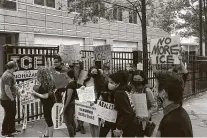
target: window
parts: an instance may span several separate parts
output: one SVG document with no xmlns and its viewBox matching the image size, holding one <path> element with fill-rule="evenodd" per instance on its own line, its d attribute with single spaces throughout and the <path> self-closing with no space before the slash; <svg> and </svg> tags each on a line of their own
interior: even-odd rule
<svg viewBox="0 0 207 138">
<path fill-rule="evenodd" d="M 17 8 L 17 1 L 15 0 L 0 0 L 0 8 L 5 9 L 12 10 L 16 10 Z"/>
<path fill-rule="evenodd" d="M 123 20 L 122 16 L 123 18 L 122 9 L 116 6 L 114 6 L 113 9 L 113 19 L 115 20 L 122 21 Z"/>
<path fill-rule="evenodd" d="M 129 23 L 132 23 L 137 24 L 137 13 L 134 11 L 129 11 Z"/>
<path fill-rule="evenodd" d="M 45 6 L 53 8 L 55 8 L 55 0 L 34 0 L 34 4 L 41 5 L 41 6 Z"/>
</svg>

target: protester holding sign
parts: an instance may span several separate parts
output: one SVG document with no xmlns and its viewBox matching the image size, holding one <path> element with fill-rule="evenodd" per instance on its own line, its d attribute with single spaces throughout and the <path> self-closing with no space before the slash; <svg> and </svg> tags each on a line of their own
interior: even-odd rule
<svg viewBox="0 0 207 138">
<path fill-rule="evenodd" d="M 68 73 L 67 72 L 69 78 L 68 79 L 69 83 L 66 89 L 64 103 L 63 111 L 62 111 L 64 115 L 65 123 L 67 127 L 68 131 L 70 137 L 74 137 L 76 133 L 76 127 L 74 118 L 75 110 L 75 100 L 77 96 L 77 92 L 76 91 L 77 87 L 77 83 L 76 83 L 74 74 L 74 70 L 69 70 Z"/>
<path fill-rule="evenodd" d="M 45 120 L 47 124 L 46 134 L 45 132 L 44 137 L 52 137 L 53 135 L 53 130 L 54 130 L 52 118 L 52 109 L 55 102 L 56 102 L 54 92 L 54 88 L 55 86 L 48 68 L 44 68 L 39 70 L 38 71 L 37 76 L 37 80 L 38 80 L 40 84 L 39 88 L 33 89 L 36 90 L 31 92 L 35 97 L 39 97 L 43 106 L 44 116 Z"/>
<path fill-rule="evenodd" d="M 99 69 L 98 69 L 95 67 L 91 67 L 88 72 L 88 76 L 87 77 L 84 81 L 84 84 L 83 88 L 84 86 L 87 87 L 94 86 L 95 98 L 95 102 L 91 102 L 91 104 L 95 104 L 96 103 L 98 98 L 100 97 L 102 89 L 104 84 L 104 80 L 103 76 L 101 76 Z M 90 128 L 92 137 L 97 137 L 99 136 L 99 132 L 100 128 L 99 126 L 96 126 L 92 124 L 90 124 Z"/>
<path fill-rule="evenodd" d="M 118 113 L 117 118 L 116 129 L 114 130 L 114 134 L 117 138 L 118 137 L 122 135 L 124 137 L 135 137 L 135 131 L 140 128 L 135 128 L 134 124 L 135 118 L 136 117 L 135 114 L 134 109 L 131 105 L 130 101 L 126 92 L 128 90 L 127 86 L 127 82 L 128 78 L 125 72 L 118 72 L 113 74 L 112 73 L 109 77 L 109 80 L 108 87 L 110 90 L 114 90 L 115 108 L 116 109 Z"/>
<path fill-rule="evenodd" d="M 117 129 L 116 128 L 116 123 L 106 121 L 102 119 L 101 123 L 102 121 L 102 123 L 100 127 L 100 132 L 99 137 L 106 137 L 109 131 L 111 130 L 111 137 L 114 137 L 113 130 Z M 105 102 L 111 103 L 114 104 L 114 93 L 113 89 L 112 91 L 108 89 L 108 79 L 107 82 L 103 89 L 103 91 L 102 91 L 100 99 Z"/>
</svg>

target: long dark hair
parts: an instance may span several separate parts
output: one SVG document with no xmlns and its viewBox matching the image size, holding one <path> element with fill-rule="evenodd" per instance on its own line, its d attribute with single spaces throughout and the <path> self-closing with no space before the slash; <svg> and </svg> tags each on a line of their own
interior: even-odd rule
<svg viewBox="0 0 207 138">
<path fill-rule="evenodd" d="M 86 79 L 85 79 L 83 84 L 84 84 L 85 87 L 86 85 L 86 84 L 91 78 L 91 71 L 94 69 L 98 70 L 97 71 L 97 76 L 98 77 L 94 78 L 94 84 L 95 90 L 98 94 L 99 97 L 100 95 L 100 94 L 104 85 L 104 79 L 100 72 L 100 71 L 97 67 L 93 66 L 94 67 L 90 67 L 89 71 L 88 69 L 88 74 Z"/>
</svg>

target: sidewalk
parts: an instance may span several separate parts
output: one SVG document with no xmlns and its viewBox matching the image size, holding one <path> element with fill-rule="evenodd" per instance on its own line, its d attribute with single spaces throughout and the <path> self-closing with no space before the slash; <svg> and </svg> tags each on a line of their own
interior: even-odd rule
<svg viewBox="0 0 207 138">
<path fill-rule="evenodd" d="M 193 125 L 194 137 L 202 137 L 207 136 L 207 105 L 207 93 L 203 93 L 193 98 L 188 100 L 184 103 L 184 107 L 187 111 L 189 114 Z M 15 137 L 38 137 L 44 134 L 45 124 L 44 120 L 40 120 L 32 123 L 29 123 L 26 130 Z M 55 130 L 54 135 L 54 137 L 68 137 L 68 134 L 66 129 L 62 129 L 60 130 Z M 86 130 L 86 134 L 81 134 L 78 132 L 76 136 L 77 137 L 91 137 L 90 132 L 89 126 L 86 122 L 84 125 Z M 162 110 L 152 117 L 153 121 L 157 124 L 157 128 L 158 126 L 163 114 L 162 115 Z M 0 106 L 0 111 L 1 113 L 2 108 Z M 156 132 L 155 130 L 154 136 L 156 136 Z M 110 134 L 107 135 L 110 137 Z M 2 121 L 1 117 L 0 120 L 1 121 Z M 22 127 L 18 128 L 21 129 L 21 128 Z"/>
</svg>

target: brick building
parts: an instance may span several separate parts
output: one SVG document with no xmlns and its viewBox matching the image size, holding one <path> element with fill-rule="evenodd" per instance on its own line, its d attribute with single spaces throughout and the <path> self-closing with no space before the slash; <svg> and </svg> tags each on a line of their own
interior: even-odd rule
<svg viewBox="0 0 207 138">
<path fill-rule="evenodd" d="M 73 20 L 75 13 L 68 14 L 67 9 L 68 4 L 67 0 L 1 0 L 0 3 L 0 55 L 2 59 L 2 45 L 7 44 L 17 45 L 22 46 L 56 46 L 62 44 L 68 45 L 71 44 L 80 44 L 84 48 L 91 46 L 97 45 L 110 44 L 113 46 L 113 50 L 118 51 L 132 51 L 132 49 L 137 49 L 142 50 L 141 35 L 141 28 L 139 20 L 137 16 L 130 11 L 116 9 L 114 15 L 117 16 L 117 21 L 110 22 L 100 18 L 100 22 L 97 24 L 89 23 L 81 26 L 73 24 Z M 148 42 L 152 38 L 160 37 L 168 35 L 167 33 L 162 30 L 155 28 L 147 27 L 148 33 Z M 0 67 L 2 67 L 2 63 L 0 60 Z M 59 8 L 61 4 L 64 7 Z M 0 72 L 2 72 L 1 68 Z"/>
</svg>

